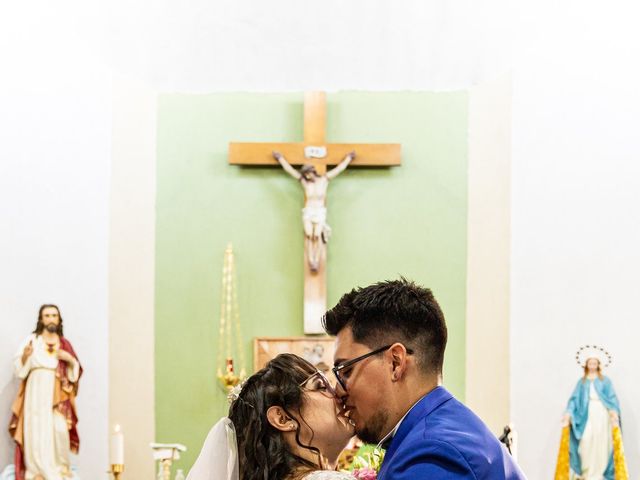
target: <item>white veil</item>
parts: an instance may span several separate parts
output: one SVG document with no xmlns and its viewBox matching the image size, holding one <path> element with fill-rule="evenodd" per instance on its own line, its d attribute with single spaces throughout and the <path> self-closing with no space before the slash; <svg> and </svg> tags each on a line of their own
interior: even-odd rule
<svg viewBox="0 0 640 480">
<path fill-rule="evenodd" d="M 217 422 L 210 431 L 205 441 L 201 451 L 195 463 L 187 476 L 187 480 L 239 480 L 239 466 L 237 442 L 234 426 L 229 418 L 225 417 Z"/>
</svg>

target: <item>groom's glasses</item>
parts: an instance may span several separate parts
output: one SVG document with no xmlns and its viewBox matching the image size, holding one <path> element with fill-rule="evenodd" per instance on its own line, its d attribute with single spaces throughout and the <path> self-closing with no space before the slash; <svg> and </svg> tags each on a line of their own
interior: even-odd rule
<svg viewBox="0 0 640 480">
<path fill-rule="evenodd" d="M 341 363 L 333 367 L 332 370 L 336 378 L 345 392 L 347 392 L 346 383 L 351 373 L 352 367 L 357 363 L 367 358 L 385 351 L 392 347 L 395 344 L 391 344 L 384 346 L 365 354 L 350 360 Z M 413 350 L 407 348 L 406 350 L 407 354 L 413 354 Z"/>
<path fill-rule="evenodd" d="M 305 390 L 315 392 L 315 391 L 319 392 L 325 396 L 332 398 L 336 398 L 336 393 L 334 387 L 326 376 L 320 371 L 317 371 L 308 377 L 299 386 Z"/>
</svg>

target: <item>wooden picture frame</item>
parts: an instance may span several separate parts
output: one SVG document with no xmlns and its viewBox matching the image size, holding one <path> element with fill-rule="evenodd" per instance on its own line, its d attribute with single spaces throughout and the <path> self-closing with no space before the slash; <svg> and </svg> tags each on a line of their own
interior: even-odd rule
<svg viewBox="0 0 640 480">
<path fill-rule="evenodd" d="M 282 353 L 293 353 L 307 360 L 322 371 L 326 371 L 330 369 L 333 364 L 334 346 L 334 338 L 329 336 L 321 336 L 317 337 L 256 337 L 254 340 L 254 372 L 260 370 L 271 359 Z"/>
</svg>

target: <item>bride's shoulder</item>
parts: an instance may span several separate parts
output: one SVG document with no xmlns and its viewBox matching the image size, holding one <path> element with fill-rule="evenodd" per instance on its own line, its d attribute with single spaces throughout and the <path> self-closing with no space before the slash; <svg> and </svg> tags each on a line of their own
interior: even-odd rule
<svg viewBox="0 0 640 480">
<path fill-rule="evenodd" d="M 335 471 L 327 470 L 322 470 L 318 471 L 315 471 L 305 476 L 303 480 L 353 480 L 354 478 L 353 476 L 347 473 Z"/>
</svg>

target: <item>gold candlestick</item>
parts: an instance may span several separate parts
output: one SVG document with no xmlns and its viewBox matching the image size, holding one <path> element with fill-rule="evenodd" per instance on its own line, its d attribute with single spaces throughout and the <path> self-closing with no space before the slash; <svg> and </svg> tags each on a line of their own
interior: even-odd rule
<svg viewBox="0 0 640 480">
<path fill-rule="evenodd" d="M 124 464 L 112 464 L 111 467 L 111 472 L 113 475 L 115 480 L 120 480 L 121 478 L 121 474 L 123 473 L 124 469 Z"/>
<path fill-rule="evenodd" d="M 223 271 L 218 343 L 218 366 L 217 377 L 220 385 L 226 393 L 243 380 L 246 375 L 244 368 L 244 353 L 242 344 L 238 303 L 234 254 L 230 243 L 225 251 Z M 235 371 L 234 358 L 240 364 L 239 374 Z"/>
</svg>

